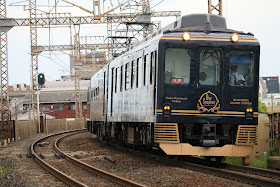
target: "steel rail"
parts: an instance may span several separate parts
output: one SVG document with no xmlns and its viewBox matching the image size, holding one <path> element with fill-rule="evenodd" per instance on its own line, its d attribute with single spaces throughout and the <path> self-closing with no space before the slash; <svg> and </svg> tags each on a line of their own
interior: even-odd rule
<svg viewBox="0 0 280 187">
<path fill-rule="evenodd" d="M 230 164 L 226 164 L 225 167 L 226 169 L 234 171 L 237 171 L 245 173 L 249 173 L 255 175 L 257 175 L 270 178 L 279 179 L 280 179 L 280 171 L 270 170 L 268 169 L 256 168 L 245 166 L 236 165 Z"/>
<path fill-rule="evenodd" d="M 35 146 L 40 142 L 48 138 L 66 133 L 70 133 L 82 131 L 85 131 L 85 129 L 80 129 L 78 130 L 66 131 L 50 135 L 37 140 L 30 146 L 30 152 L 34 157 L 35 162 L 38 164 L 54 176 L 66 184 L 70 186 L 86 187 L 87 185 L 84 184 L 74 179 L 53 167 L 38 156 L 35 151 Z"/>
<path fill-rule="evenodd" d="M 123 178 L 113 174 L 107 172 L 92 166 L 78 160 L 70 156 L 64 152 L 60 149 L 59 149 L 58 145 L 62 140 L 71 135 L 72 134 L 67 134 L 56 141 L 54 145 L 55 149 L 58 153 L 63 155 L 72 163 L 86 170 L 87 171 L 95 174 L 105 178 L 118 184 L 125 186 L 143 187 L 144 185 L 136 183 L 127 179 Z"/>
<path fill-rule="evenodd" d="M 216 176 L 228 179 L 235 180 L 258 186 L 264 186 L 279 187 L 280 185 L 280 181 L 271 180 L 271 179 L 265 176 L 265 177 L 259 175 L 257 176 L 247 170 L 247 173 L 238 171 L 232 171 L 226 168 L 217 168 L 191 163 L 180 161 L 174 161 L 173 159 L 173 165 L 177 167 L 185 168 L 186 169 L 190 169 L 194 171 L 200 172 Z M 172 160 L 168 160 L 169 164 L 172 164 Z M 255 168 L 255 170 L 259 170 L 257 169 Z"/>
<path fill-rule="evenodd" d="M 223 178 L 229 179 L 254 185 L 259 186 L 266 186 L 279 187 L 280 185 L 280 180 L 277 180 L 278 179 L 280 179 L 278 174 L 276 174 L 280 172 L 274 171 L 268 172 L 269 170 L 254 168 L 250 171 L 248 171 L 252 168 L 248 167 L 247 166 L 247 171 L 245 171 L 241 172 L 241 169 L 234 171 L 230 171 L 235 169 L 231 168 L 232 169 L 224 168 L 216 168 L 199 164 L 197 164 L 185 161 L 180 161 L 168 158 L 167 158 L 153 154 L 133 150 L 121 147 L 114 144 L 110 144 L 114 147 L 120 150 L 122 150 L 136 156 L 143 157 L 143 156 L 147 158 L 152 160 L 152 159 L 164 164 L 168 164 L 168 165 L 191 170 L 216 176 Z M 260 172 L 267 172 L 268 174 L 263 173 L 262 175 L 259 174 Z M 272 180 L 272 178 L 276 179 L 276 180 Z M 226 166 L 229 167 L 231 166 Z"/>
<path fill-rule="evenodd" d="M 207 166 L 179 161 L 174 162 L 173 160 L 175 166 L 187 169 L 191 169 L 191 170 L 200 172 L 216 176 L 233 180 L 236 180 L 241 182 L 245 182 L 249 184 L 260 186 L 272 186 L 279 187 L 280 185 L 280 181 L 271 180 L 271 179 L 265 176 L 265 177 L 258 175 L 259 176 L 254 175 L 253 177 L 252 172 L 247 171 L 247 173 L 238 171 L 232 171 L 228 169 L 220 168 L 215 168 Z M 167 161 L 172 165 L 172 161 Z"/>
</svg>

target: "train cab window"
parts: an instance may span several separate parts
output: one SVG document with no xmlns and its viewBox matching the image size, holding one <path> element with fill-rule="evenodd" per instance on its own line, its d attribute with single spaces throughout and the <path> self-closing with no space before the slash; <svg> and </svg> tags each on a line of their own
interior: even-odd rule
<svg viewBox="0 0 280 187">
<path fill-rule="evenodd" d="M 250 51 L 249 51 L 234 50 L 230 52 L 230 56 L 229 60 L 230 64 L 229 75 L 229 84 L 232 86 L 249 86 L 253 85 L 254 71 L 254 53 Z"/>
<path fill-rule="evenodd" d="M 191 61 L 190 50 L 186 49 L 176 48 L 169 48 L 166 50 L 165 63 L 165 83 L 170 84 L 188 84 L 190 80 L 190 63 Z"/>
<path fill-rule="evenodd" d="M 202 85 L 218 85 L 220 82 L 220 52 L 217 50 L 202 50 L 200 53 L 200 59 L 199 78 L 199 83 Z"/>
</svg>

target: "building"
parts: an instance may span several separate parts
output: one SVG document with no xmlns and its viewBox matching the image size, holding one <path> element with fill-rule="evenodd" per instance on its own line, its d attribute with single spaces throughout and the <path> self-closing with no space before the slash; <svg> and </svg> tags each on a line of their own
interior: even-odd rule
<svg viewBox="0 0 280 187">
<path fill-rule="evenodd" d="M 262 79 L 264 78 L 260 77 L 259 80 L 259 100 L 262 100 L 267 97 L 267 92 L 268 92 L 266 84 L 266 81 Z"/>
<path fill-rule="evenodd" d="M 266 83 L 267 90 L 267 94 L 274 94 L 279 93 L 279 78 L 275 76 L 276 77 L 261 77 Z"/>
<path fill-rule="evenodd" d="M 272 95 L 272 99 L 271 96 L 271 95 L 268 97 L 264 98 L 261 100 L 262 104 L 264 104 L 268 107 L 272 106 L 273 104 L 273 106 L 280 105 L 280 95 Z"/>
<path fill-rule="evenodd" d="M 67 76 L 58 81 L 47 81 L 43 87 L 40 91 L 40 99 L 39 97 L 40 105 L 40 109 L 42 114 L 46 115 L 47 119 L 51 119 L 56 118 L 56 119 L 69 118 L 76 118 L 75 97 L 75 82 L 72 77 L 67 77 Z M 31 107 L 31 94 L 30 87 L 25 84 L 16 84 L 9 87 L 11 116 L 13 120 L 28 120 L 32 119 Z M 82 107 L 82 116 L 87 118 L 87 91 L 90 80 L 80 80 L 81 101 Z"/>
<path fill-rule="evenodd" d="M 73 91 L 59 91 L 45 92 L 41 92 L 39 96 L 40 106 L 40 110 L 43 115 L 47 115 L 52 116 L 56 119 L 73 118 L 77 117 L 76 116 L 75 94 L 75 91 L 71 90 Z M 81 91 L 82 117 L 87 117 L 88 116 L 87 111 L 87 92 L 85 91 Z M 30 104 L 31 100 L 31 96 L 30 94 L 25 96 L 25 102 L 23 102 L 23 113 L 25 113 L 31 110 L 31 106 Z"/>
<path fill-rule="evenodd" d="M 280 101 L 279 84 L 279 78 L 277 77 L 260 77 L 259 82 L 259 100 L 268 107 L 272 106 L 280 105 Z"/>
<path fill-rule="evenodd" d="M 70 59 L 70 76 L 73 77 L 75 76 L 75 63 L 78 64 L 78 67 L 76 71 L 78 71 L 79 78 L 83 79 L 88 80 L 98 71 L 104 66 L 107 61 L 106 60 L 106 55 L 105 51 L 103 52 L 90 53 L 83 57 L 80 62 L 75 61 L 75 58 L 71 56 Z"/>
</svg>

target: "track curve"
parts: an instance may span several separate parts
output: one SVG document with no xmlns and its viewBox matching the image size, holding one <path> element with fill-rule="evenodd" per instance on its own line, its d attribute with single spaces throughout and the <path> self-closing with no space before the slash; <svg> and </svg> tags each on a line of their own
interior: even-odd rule
<svg viewBox="0 0 280 187">
<path fill-rule="evenodd" d="M 46 170 L 54 176 L 65 183 L 66 184 L 70 186 L 82 186 L 80 187 L 89 186 L 79 181 L 60 171 L 46 162 L 36 153 L 35 148 L 38 144 L 40 142 L 47 139 L 48 138 L 64 134 L 66 134 L 65 136 L 61 137 L 57 140 L 56 141 L 54 145 L 54 149 L 60 154 L 64 156 L 70 162 L 76 165 L 86 171 L 102 177 L 117 184 L 124 186 L 145 186 L 129 180 L 112 174 L 94 167 L 80 161 L 70 156 L 59 149 L 58 144 L 64 139 L 72 135 L 79 133 L 87 132 L 86 129 L 80 129 L 78 130 L 66 131 L 50 135 L 37 140 L 30 146 L 30 152 L 36 163 L 37 163 Z"/>
</svg>

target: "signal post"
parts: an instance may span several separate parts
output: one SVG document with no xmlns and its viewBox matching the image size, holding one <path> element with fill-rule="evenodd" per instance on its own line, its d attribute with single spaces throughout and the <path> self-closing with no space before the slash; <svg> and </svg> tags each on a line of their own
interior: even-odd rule
<svg viewBox="0 0 280 187">
<path fill-rule="evenodd" d="M 39 85 L 42 86 L 45 84 L 45 75 L 43 73 L 39 73 L 37 79 L 38 80 L 37 83 L 38 83 L 37 86 L 37 92 L 36 90 L 37 98 L 37 114 L 38 118 L 37 116 L 38 120 L 38 133 L 42 132 L 41 131 L 40 126 L 40 109 L 39 96 L 40 92 Z"/>
</svg>

